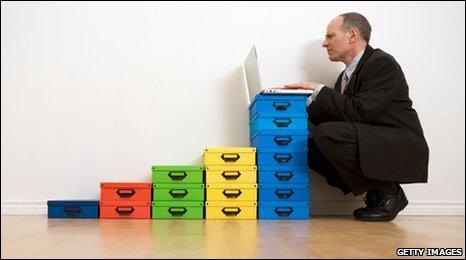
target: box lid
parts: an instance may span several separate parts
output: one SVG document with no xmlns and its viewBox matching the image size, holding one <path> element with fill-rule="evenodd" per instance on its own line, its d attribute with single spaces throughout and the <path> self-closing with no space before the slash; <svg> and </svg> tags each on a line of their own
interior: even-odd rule
<svg viewBox="0 0 466 260">
<path fill-rule="evenodd" d="M 303 183 L 291 184 L 283 184 L 265 183 L 261 183 L 260 185 L 259 183 L 259 188 L 263 188 L 280 189 L 293 189 L 304 188 L 308 188 L 311 186 L 308 184 Z"/>
<path fill-rule="evenodd" d="M 279 119 L 296 118 L 306 118 L 309 116 L 305 113 L 291 113 L 280 115 L 282 114 L 270 113 L 257 113 L 250 119 L 249 124 L 250 124 L 256 119 L 259 117 L 266 118 L 275 118 Z"/>
<path fill-rule="evenodd" d="M 253 105 L 254 105 L 256 101 L 261 100 L 265 100 L 280 101 L 284 100 L 297 101 L 302 101 L 306 102 L 308 96 L 304 94 L 292 94 L 294 95 L 288 94 L 290 95 L 282 94 L 259 94 L 257 95 L 256 95 L 249 106 L 250 109 Z"/>
<path fill-rule="evenodd" d="M 72 206 L 70 205 L 77 206 L 97 206 L 99 205 L 99 201 L 91 200 L 50 200 L 46 202 L 48 206 Z"/>
<path fill-rule="evenodd" d="M 101 188 L 149 188 L 151 187 L 151 183 L 147 183 L 133 182 L 135 183 L 130 182 L 126 183 L 122 182 L 101 182 L 100 184 Z"/>
<path fill-rule="evenodd" d="M 118 206 L 122 207 L 139 206 L 151 206 L 151 201 L 100 201 L 100 205 L 103 206 Z"/>
<path fill-rule="evenodd" d="M 290 149 L 280 148 L 281 149 L 273 148 L 257 148 L 257 150 L 258 154 L 265 153 L 285 154 L 292 154 L 307 153 L 308 151 L 307 149 L 303 150 L 302 149 L 298 150 L 294 149 Z"/>
<path fill-rule="evenodd" d="M 204 189 L 205 187 L 206 186 L 202 183 L 153 183 L 153 187 L 155 188 L 172 189 Z"/>
<path fill-rule="evenodd" d="M 206 166 L 206 170 L 215 171 L 255 171 L 257 170 L 257 166 L 234 166 L 229 165 L 225 166 Z"/>
<path fill-rule="evenodd" d="M 279 136 L 308 136 L 309 134 L 308 130 L 292 129 L 284 131 L 280 129 L 270 129 L 264 130 L 257 130 L 250 138 L 250 140 L 256 139 L 258 135 L 262 135 Z"/>
<path fill-rule="evenodd" d="M 244 201 L 238 200 L 236 201 L 206 201 L 205 204 L 206 207 L 257 207 L 257 201 Z"/>
<path fill-rule="evenodd" d="M 254 147 L 208 147 L 203 151 L 206 153 L 254 153 L 256 152 L 256 148 Z"/>
<path fill-rule="evenodd" d="M 310 203 L 308 202 L 259 202 L 259 206 L 262 207 L 309 207 Z"/>
<path fill-rule="evenodd" d="M 165 207 L 202 207 L 204 206 L 204 202 L 202 201 L 153 201 L 152 204 L 152 206 L 158 207 L 156 206 Z"/>
<path fill-rule="evenodd" d="M 258 169 L 260 171 L 293 171 L 291 172 L 303 171 L 308 172 L 308 168 L 307 167 L 291 166 L 259 166 Z"/>
<path fill-rule="evenodd" d="M 220 206 L 221 207 L 256 207 L 257 205 L 257 201 L 206 201 L 205 204 L 206 207 L 212 207 L 210 206 L 216 207 Z"/>
<path fill-rule="evenodd" d="M 189 165 L 184 166 L 182 165 L 175 165 L 171 166 L 167 165 L 153 165 L 152 168 L 153 173 L 155 171 L 202 171 L 203 169 L 203 167 L 201 166 Z"/>
<path fill-rule="evenodd" d="M 218 189 L 257 189 L 258 186 L 257 183 L 207 183 L 206 186 L 207 189 L 213 188 Z"/>
</svg>

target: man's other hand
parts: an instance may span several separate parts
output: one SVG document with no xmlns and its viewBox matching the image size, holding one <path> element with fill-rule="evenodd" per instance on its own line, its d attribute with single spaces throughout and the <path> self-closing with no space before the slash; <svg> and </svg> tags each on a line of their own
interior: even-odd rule
<svg viewBox="0 0 466 260">
<path fill-rule="evenodd" d="M 311 82 L 300 82 L 298 83 L 291 84 L 287 84 L 286 83 L 285 88 L 292 89 L 301 89 L 314 90 L 320 85 L 319 83 Z"/>
</svg>

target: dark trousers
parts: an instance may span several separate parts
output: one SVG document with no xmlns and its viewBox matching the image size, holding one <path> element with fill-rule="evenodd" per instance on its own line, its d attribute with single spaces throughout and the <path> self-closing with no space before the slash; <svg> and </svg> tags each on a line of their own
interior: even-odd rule
<svg viewBox="0 0 466 260">
<path fill-rule="evenodd" d="M 363 174 L 361 169 L 358 150 L 356 129 L 352 123 L 344 122 L 328 122 L 319 125 L 311 131 L 312 136 L 309 140 L 308 145 L 309 146 L 308 157 L 309 167 L 313 170 L 325 177 L 329 185 L 341 189 L 344 194 L 352 192 L 356 196 L 373 189 L 379 189 L 393 184 L 393 182 L 369 179 Z"/>
</svg>

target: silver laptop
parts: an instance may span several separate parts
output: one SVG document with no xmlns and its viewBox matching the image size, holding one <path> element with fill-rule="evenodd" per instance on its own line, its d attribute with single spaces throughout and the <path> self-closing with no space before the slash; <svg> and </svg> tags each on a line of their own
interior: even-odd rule
<svg viewBox="0 0 466 260">
<path fill-rule="evenodd" d="M 307 95 L 311 95 L 314 90 L 291 89 L 279 88 L 274 88 L 262 89 L 259 71 L 257 59 L 257 52 L 255 46 L 253 46 L 244 62 L 244 70 L 248 92 L 248 98 L 251 102 L 258 93 L 265 94 L 286 94 Z"/>
</svg>

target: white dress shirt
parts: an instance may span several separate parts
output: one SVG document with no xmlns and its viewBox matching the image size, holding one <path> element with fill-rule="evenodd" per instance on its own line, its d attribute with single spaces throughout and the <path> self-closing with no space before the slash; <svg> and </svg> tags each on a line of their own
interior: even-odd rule
<svg viewBox="0 0 466 260">
<path fill-rule="evenodd" d="M 363 54 L 365 49 L 364 49 L 360 51 L 347 67 L 346 66 L 345 72 L 348 78 L 348 84 L 351 79 L 351 77 L 357 66 Z M 321 89 L 326 86 L 323 84 L 319 84 L 319 85 L 314 91 L 312 95 L 308 97 L 307 102 L 307 106 L 308 106 L 314 101 L 321 90 Z"/>
</svg>

